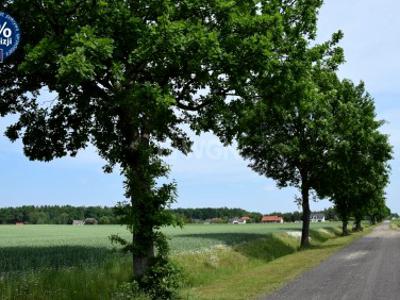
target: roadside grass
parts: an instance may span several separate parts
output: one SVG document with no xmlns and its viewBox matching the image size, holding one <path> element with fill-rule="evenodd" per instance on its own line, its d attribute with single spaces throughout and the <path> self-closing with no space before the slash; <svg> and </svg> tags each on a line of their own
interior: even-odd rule
<svg viewBox="0 0 400 300">
<path fill-rule="evenodd" d="M 183 269 L 185 277 L 180 294 L 185 299 L 251 299 L 260 294 L 270 292 L 308 268 L 312 267 L 338 249 L 364 233 L 355 233 L 348 237 L 334 238 L 340 234 L 339 223 L 312 224 L 311 235 L 313 247 L 305 251 L 298 251 L 299 240 L 295 233 L 299 233 L 300 224 L 256 225 L 243 226 L 231 225 L 194 225 L 179 229 L 166 228 L 167 233 L 171 238 L 170 244 L 173 250 L 172 260 Z M 14 234 L 0 236 L 0 299 L 54 300 L 77 299 L 89 300 L 106 299 L 132 299 L 120 285 L 129 280 L 131 273 L 131 257 L 112 250 L 110 246 L 104 247 L 107 233 L 120 227 L 101 226 L 86 228 L 45 227 L 45 236 L 39 227 L 28 226 L 24 228 L 12 229 Z M 96 246 L 94 237 L 99 239 Z M 0 225 L 0 234 L 4 229 Z M 56 237 L 54 242 L 50 236 Z"/>
<path fill-rule="evenodd" d="M 396 220 L 391 220 L 390 223 L 390 228 L 396 230 L 400 230 L 400 220 L 398 219 Z"/>
<path fill-rule="evenodd" d="M 28 271 L 46 269 L 60 270 L 65 268 L 76 267 L 83 268 L 101 265 L 112 257 L 118 258 L 122 255 L 106 248 L 75 246 L 53 246 L 51 247 L 14 247 L 0 248 L 0 274 L 13 273 L 19 273 L 24 271 Z"/>
<path fill-rule="evenodd" d="M 213 249 L 206 253 L 197 253 L 180 256 L 177 260 L 186 270 L 190 270 L 186 286 L 181 293 L 182 299 L 252 299 L 271 293 L 305 271 L 317 265 L 332 254 L 353 241 L 370 232 L 372 228 L 367 228 L 362 232 L 354 233 L 349 236 L 342 237 L 339 228 L 331 229 L 325 229 L 311 230 L 312 246 L 306 250 L 298 251 L 298 241 L 284 234 L 272 234 L 267 238 L 228 249 Z M 248 251 L 242 249 L 250 249 L 250 253 L 256 253 L 250 256 Z"/>
<path fill-rule="evenodd" d="M 0 300 L 14 299 L 35 300 L 59 300 L 80 299 L 84 300 L 115 299 L 114 295 L 119 289 L 120 284 L 128 281 L 131 275 L 130 264 L 128 257 L 110 257 L 105 261 L 95 266 L 88 265 L 82 266 L 66 267 L 62 269 L 57 269 L 51 268 L 21 272 L 13 272 L 0 277 Z"/>
</svg>

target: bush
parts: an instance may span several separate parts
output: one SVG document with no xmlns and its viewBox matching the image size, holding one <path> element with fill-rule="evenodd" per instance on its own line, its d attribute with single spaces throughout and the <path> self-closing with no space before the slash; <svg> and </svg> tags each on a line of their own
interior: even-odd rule
<svg viewBox="0 0 400 300">
<path fill-rule="evenodd" d="M 173 263 L 162 257 L 156 257 L 154 263 L 147 273 L 141 280 L 139 284 L 142 289 L 149 295 L 151 299 L 164 300 L 172 299 L 176 299 L 177 297 L 176 291 L 181 285 L 183 279 L 181 270 Z"/>
<path fill-rule="evenodd" d="M 113 294 L 112 299 L 117 300 L 134 300 L 132 299 L 139 300 L 150 300 L 150 297 L 145 295 L 144 294 L 140 292 L 138 283 L 135 281 L 131 282 L 126 282 L 122 284 L 118 287 L 118 291 L 117 291 Z"/>
<path fill-rule="evenodd" d="M 107 216 L 102 216 L 101 218 L 100 216 L 99 223 L 100 224 L 110 224 L 111 222 L 110 218 Z"/>
</svg>

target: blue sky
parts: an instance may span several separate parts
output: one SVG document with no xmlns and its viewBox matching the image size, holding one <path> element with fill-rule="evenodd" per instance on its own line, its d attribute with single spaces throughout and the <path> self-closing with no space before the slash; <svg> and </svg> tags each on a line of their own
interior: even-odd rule
<svg viewBox="0 0 400 300">
<path fill-rule="evenodd" d="M 387 121 L 382 130 L 389 135 L 395 151 L 395 159 L 391 162 L 392 168 L 391 183 L 387 190 L 388 205 L 393 211 L 400 212 L 400 186 L 398 180 L 400 173 L 400 104 L 398 100 L 400 83 L 400 60 L 396 54 L 400 46 L 400 19 L 398 15 L 400 4 L 397 0 L 326 0 L 320 14 L 318 41 L 328 40 L 334 31 L 343 30 L 345 37 L 340 45 L 344 46 L 347 61 L 340 71 L 340 75 L 355 81 L 364 80 L 369 91 L 376 100 L 378 117 Z M 259 176 L 250 170 L 232 147 L 224 148 L 210 133 L 194 138 L 195 142 L 192 153 L 187 157 L 175 152 L 169 159 L 173 170 L 169 178 L 177 180 L 179 197 L 175 207 L 239 207 L 260 212 L 283 211 L 292 211 L 298 209 L 293 199 L 298 192 L 293 188 L 277 189 L 273 181 Z M 47 163 L 29 161 L 24 157 L 19 143 L 12 144 L 4 137 L 0 136 L 0 206 L 8 206 L 56 204 L 87 205 L 106 205 L 110 206 L 123 199 L 122 179 L 117 173 L 110 175 L 102 173 L 101 167 L 104 163 L 97 155 L 95 149 L 90 148 L 82 152 L 75 158 L 66 158 Z M 311 203 L 312 210 L 320 209 L 330 206 L 330 202 L 326 200 Z M 4 129 L 10 119 L 2 119 L 0 123 L 0 129 Z"/>
</svg>

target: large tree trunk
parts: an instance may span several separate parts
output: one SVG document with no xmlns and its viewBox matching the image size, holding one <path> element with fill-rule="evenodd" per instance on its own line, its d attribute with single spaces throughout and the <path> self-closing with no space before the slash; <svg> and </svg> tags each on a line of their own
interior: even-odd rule
<svg viewBox="0 0 400 300">
<path fill-rule="evenodd" d="M 361 221 L 362 221 L 360 217 L 357 216 L 355 219 L 355 231 L 362 231 L 363 229 L 361 225 Z"/>
<path fill-rule="evenodd" d="M 155 177 L 151 170 L 150 163 L 150 137 L 148 132 L 143 128 L 136 128 L 132 122 L 131 116 L 129 113 L 129 107 L 125 107 L 120 109 L 120 120 L 119 127 L 124 138 L 123 159 L 121 166 L 126 178 L 125 183 L 126 195 L 130 200 L 130 206 L 125 213 L 124 221 L 132 231 L 133 277 L 140 281 L 144 274 L 149 270 L 152 260 L 155 256 L 154 243 L 154 236 L 152 218 L 156 209 L 153 204 L 152 183 Z"/>
<path fill-rule="evenodd" d="M 154 225 L 151 221 L 156 209 L 153 204 L 153 197 L 151 187 L 152 174 L 150 174 L 148 170 L 150 166 L 149 158 L 146 153 L 149 142 L 148 135 L 140 138 L 141 147 L 145 148 L 144 153 L 142 149 L 132 152 L 133 158 L 130 162 L 131 177 L 129 178 L 132 182 L 130 184 L 132 212 L 131 221 L 133 225 L 133 229 L 132 240 L 134 248 L 133 255 L 133 269 L 134 277 L 140 281 L 143 276 L 150 268 L 152 260 L 155 256 L 154 243 Z"/>
<path fill-rule="evenodd" d="M 150 267 L 151 261 L 154 257 L 155 253 L 154 252 L 154 245 L 152 240 L 146 240 L 145 235 L 141 234 L 141 233 L 133 234 L 133 245 L 142 245 L 143 249 L 140 253 L 133 253 L 133 272 L 135 278 L 140 280 Z M 145 242 L 145 244 L 142 243 Z"/>
<path fill-rule="evenodd" d="M 310 212 L 309 197 L 309 188 L 307 183 L 303 181 L 302 184 L 301 188 L 302 196 L 302 204 L 303 216 L 302 221 L 303 219 L 302 230 L 301 243 L 300 247 L 303 248 L 307 247 L 310 245 L 309 238 L 310 218 L 311 210 Z"/>
<path fill-rule="evenodd" d="M 347 216 L 343 216 L 342 219 L 342 235 L 344 236 L 349 235 L 348 226 L 348 220 Z"/>
</svg>

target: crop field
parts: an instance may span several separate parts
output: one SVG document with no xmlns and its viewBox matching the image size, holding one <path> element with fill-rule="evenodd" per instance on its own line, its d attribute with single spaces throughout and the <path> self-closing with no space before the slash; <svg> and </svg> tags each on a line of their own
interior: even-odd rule
<svg viewBox="0 0 400 300">
<path fill-rule="evenodd" d="M 1 225 L 0 230 L 0 299 L 31 299 L 43 298 L 44 291 L 51 290 L 47 298 L 68 299 L 77 296 L 81 299 L 96 299 L 98 290 L 107 291 L 104 295 L 104 299 L 113 299 L 112 291 L 116 289 L 119 283 L 129 279 L 130 273 L 130 257 L 121 253 L 113 248 L 108 237 L 112 234 L 118 233 L 121 237 L 129 238 L 129 233 L 124 227 L 112 225 L 78 226 L 55 225 Z M 244 243 L 252 243 L 256 245 L 257 241 L 263 240 L 272 245 L 279 253 L 275 253 L 269 259 L 291 253 L 295 250 L 297 243 L 293 237 L 287 244 L 281 242 L 281 248 L 277 247 L 277 240 L 270 234 L 299 231 L 301 224 L 254 224 L 238 225 L 224 224 L 222 225 L 187 225 L 182 228 L 166 228 L 164 231 L 170 239 L 171 250 L 176 261 L 180 261 L 188 269 L 193 267 L 193 256 L 219 245 L 223 245 L 229 248 L 236 247 Z M 339 223 L 314 223 L 311 227 L 314 234 L 322 229 L 327 232 L 338 230 Z M 197 266 L 200 275 L 207 263 L 200 262 Z M 249 254 L 245 248 L 240 249 L 242 259 Z M 193 282 L 202 282 L 205 280 L 193 278 Z M 235 256 L 239 254 L 236 250 L 228 255 Z M 206 277 L 210 277 L 210 271 L 206 271 Z"/>
<path fill-rule="evenodd" d="M 117 234 L 129 240 L 129 233 L 123 226 L 113 225 L 81 226 L 61 225 L 25 225 L 21 226 L 9 225 L 1 225 L 0 230 L 0 273 L 45 268 L 56 268 L 80 265 L 95 265 L 101 263 L 108 257 L 115 254 L 114 248 L 109 239 L 110 235 Z M 300 231 L 300 224 L 257 224 L 235 225 L 230 224 L 212 225 L 203 224 L 195 225 L 190 224 L 180 228 L 169 227 L 164 230 L 170 240 L 172 254 L 209 248 L 216 245 L 225 245 L 230 246 L 262 238 L 271 233 L 277 232 Z M 335 227 L 338 223 L 314 223 L 311 228 Z"/>
<path fill-rule="evenodd" d="M 0 225 L 0 248 L 17 247 L 42 247 L 73 246 L 107 248 L 113 248 L 108 237 L 113 234 L 118 234 L 123 237 L 129 239 L 129 233 L 123 226 L 113 225 L 80 226 L 62 225 L 25 225 L 21 226 L 9 225 Z M 242 242 L 253 240 L 274 232 L 297 231 L 301 231 L 301 224 L 297 223 L 288 223 L 286 224 L 247 224 L 243 225 L 221 224 L 190 224 L 186 225 L 182 228 L 176 227 L 169 227 L 163 230 L 170 239 L 170 245 L 173 252 L 178 252 L 190 250 L 196 250 L 219 244 L 233 245 Z M 311 224 L 311 228 L 317 229 L 327 227 L 338 226 L 339 223 L 331 223 L 315 223 Z"/>
</svg>

